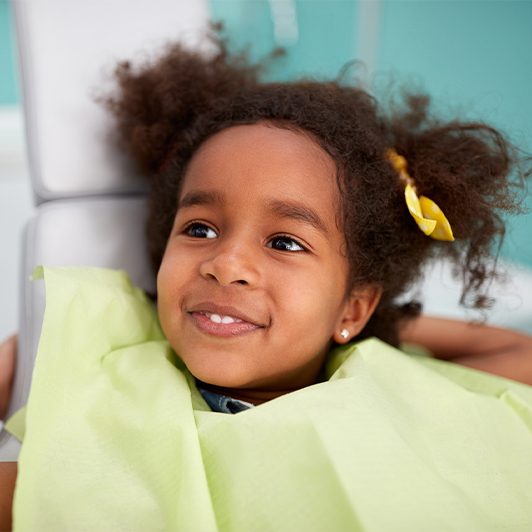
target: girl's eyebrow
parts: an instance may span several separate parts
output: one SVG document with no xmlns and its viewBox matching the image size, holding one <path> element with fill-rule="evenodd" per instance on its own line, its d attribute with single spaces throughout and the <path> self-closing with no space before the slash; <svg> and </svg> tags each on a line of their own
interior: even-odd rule
<svg viewBox="0 0 532 532">
<path fill-rule="evenodd" d="M 324 223 L 318 214 L 311 208 L 301 203 L 297 202 L 277 200 L 272 199 L 267 203 L 268 209 L 279 217 L 298 220 L 310 225 L 327 236 L 328 232 Z"/>
<path fill-rule="evenodd" d="M 191 191 L 184 195 L 178 203 L 178 209 L 194 206 L 200 205 L 204 205 L 219 204 L 224 203 L 225 199 L 223 193 L 216 191 Z"/>
</svg>

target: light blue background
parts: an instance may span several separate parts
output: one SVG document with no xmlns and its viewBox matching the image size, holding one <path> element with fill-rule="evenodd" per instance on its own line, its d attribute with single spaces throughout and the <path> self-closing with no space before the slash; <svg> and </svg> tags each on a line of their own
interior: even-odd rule
<svg viewBox="0 0 532 532">
<path fill-rule="evenodd" d="M 17 86 L 15 79 L 16 73 L 14 59 L 13 40 L 11 20 L 10 5 L 7 0 L 0 0 L 0 105 L 13 105 L 19 102 Z"/>
</svg>

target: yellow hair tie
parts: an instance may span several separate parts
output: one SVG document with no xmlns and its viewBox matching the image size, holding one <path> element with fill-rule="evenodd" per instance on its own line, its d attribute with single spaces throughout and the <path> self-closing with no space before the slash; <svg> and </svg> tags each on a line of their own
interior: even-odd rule
<svg viewBox="0 0 532 532">
<path fill-rule="evenodd" d="M 449 241 L 454 241 L 453 233 L 449 222 L 442 211 L 435 202 L 424 196 L 418 198 L 415 183 L 407 171 L 407 163 L 405 158 L 393 150 L 388 150 L 387 155 L 390 162 L 395 169 L 399 174 L 401 180 L 405 185 L 405 198 L 408 209 L 418 226 L 426 235 L 438 240 Z"/>
</svg>

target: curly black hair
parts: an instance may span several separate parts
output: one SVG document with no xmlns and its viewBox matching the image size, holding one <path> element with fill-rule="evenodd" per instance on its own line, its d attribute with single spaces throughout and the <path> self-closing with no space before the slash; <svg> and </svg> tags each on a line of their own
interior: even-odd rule
<svg viewBox="0 0 532 532">
<path fill-rule="evenodd" d="M 530 174 L 529 159 L 519 158 L 518 150 L 497 130 L 484 123 L 437 119 L 430 114 L 429 99 L 425 94 L 405 94 L 400 108 L 386 114 L 366 91 L 337 80 L 321 81 L 306 79 L 283 83 L 262 82 L 264 63 L 252 64 L 244 53 L 230 55 L 225 41 L 216 33 L 210 36 L 215 49 L 202 53 L 177 44 L 168 46 L 160 57 L 134 68 L 128 61 L 118 65 L 115 73 L 119 90 L 104 101 L 116 118 L 124 145 L 151 182 L 149 218 L 147 229 L 149 250 L 155 271 L 159 267 L 176 212 L 180 187 L 190 158 L 205 140 L 219 131 L 237 125 L 264 122 L 277 127 L 306 132 L 336 161 L 338 186 L 342 197 L 341 217 L 350 268 L 349 288 L 370 283 L 381 286 L 383 294 L 377 309 L 359 337 L 376 336 L 394 345 L 398 344 L 398 327 L 401 321 L 419 314 L 421 306 L 417 301 L 400 302 L 400 298 L 420 276 L 424 264 L 430 258 L 448 256 L 452 258 L 463 281 L 462 303 L 468 307 L 485 308 L 489 302 L 484 288 L 497 273 L 494 260 L 504 236 L 503 212 L 518 212 L 524 178 Z M 436 201 L 451 222 L 456 241 L 452 243 L 426 238 L 409 215 L 404 202 L 404 188 L 386 154 L 391 147 L 404 156 L 419 192 Z"/>
</svg>

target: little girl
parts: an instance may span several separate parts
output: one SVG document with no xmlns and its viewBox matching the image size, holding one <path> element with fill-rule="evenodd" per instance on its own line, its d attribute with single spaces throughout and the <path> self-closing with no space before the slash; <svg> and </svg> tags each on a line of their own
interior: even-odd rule
<svg viewBox="0 0 532 532">
<path fill-rule="evenodd" d="M 487 306 L 483 288 L 494 274 L 489 255 L 504 230 L 499 213 L 516 209 L 512 171 L 522 172 L 513 149 L 497 131 L 481 123 L 441 122 L 429 117 L 426 97 L 408 96 L 404 110 L 387 118 L 367 92 L 335 82 L 261 83 L 260 68 L 228 53 L 220 41 L 217 52 L 206 56 L 175 46 L 155 62 L 136 69 L 126 62 L 117 69 L 120 92 L 107 102 L 118 121 L 125 145 L 151 181 L 148 243 L 157 278 L 157 318 L 148 300 L 119 272 L 85 269 L 44 269 L 47 307 L 30 397 L 14 507 L 14 526 L 21 530 L 463 530 L 529 530 L 532 526 L 532 390 L 525 385 L 432 359 L 409 356 L 399 352 L 400 326 L 419 313 L 419 304 L 400 299 L 418 278 L 427 259 L 453 257 L 464 279 L 464 302 L 477 309 Z"/>
</svg>

